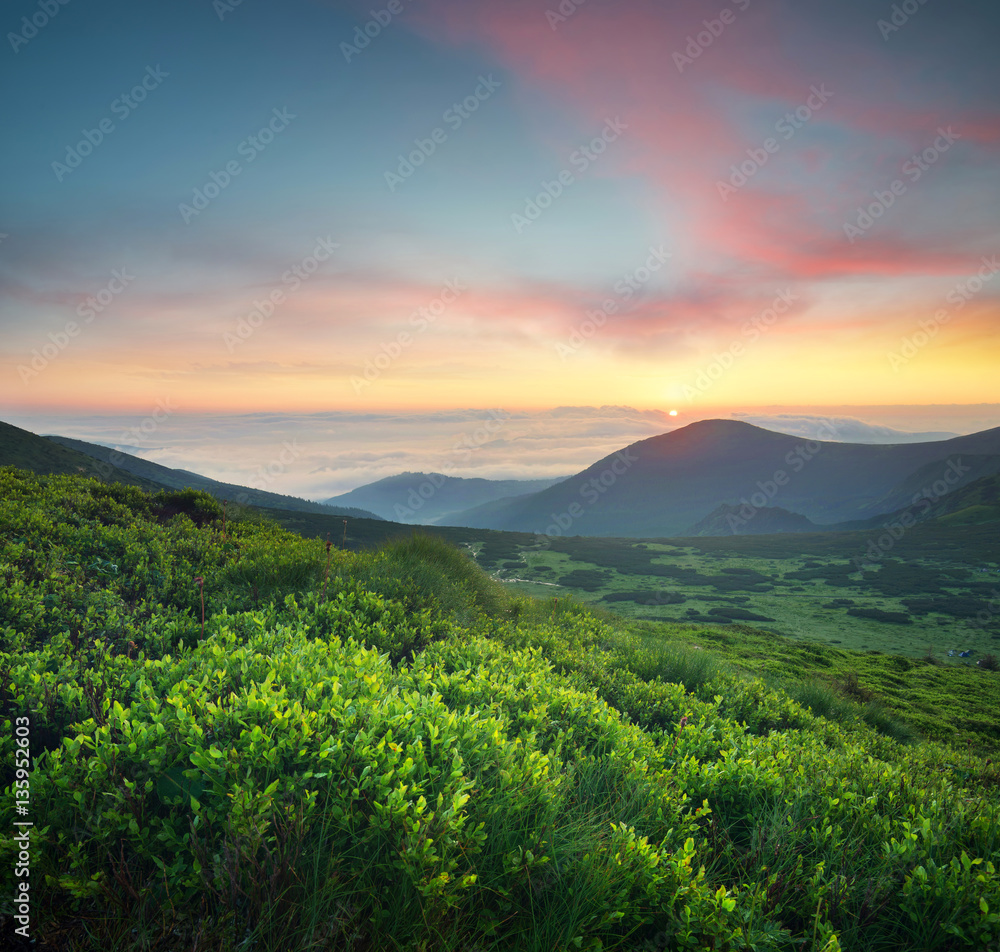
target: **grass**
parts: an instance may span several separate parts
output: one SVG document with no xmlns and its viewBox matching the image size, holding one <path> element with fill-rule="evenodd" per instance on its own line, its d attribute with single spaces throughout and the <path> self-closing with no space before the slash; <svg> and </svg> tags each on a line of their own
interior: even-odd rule
<svg viewBox="0 0 1000 952">
<path fill-rule="evenodd" d="M 639 623 L 675 643 L 702 646 L 737 671 L 762 678 L 787 690 L 794 696 L 812 684 L 855 702 L 879 701 L 889 714 L 906 724 L 910 731 L 921 737 L 967 746 L 989 753 L 1000 753 L 1000 738 L 995 715 L 998 686 L 994 673 L 969 666 L 944 665 L 918 658 L 872 651 L 856 652 L 776 635 L 747 626 L 711 629 L 656 623 Z M 857 682 L 862 696 L 858 696 L 849 685 Z"/>
<path fill-rule="evenodd" d="M 648 648 L 632 660 L 631 668 L 638 677 L 648 681 L 658 680 L 665 683 L 682 683 L 692 691 L 716 679 L 722 666 L 716 657 L 709 653 L 698 649 L 680 647 L 658 639 L 648 643 Z"/>
<path fill-rule="evenodd" d="M 856 704 L 844 697 L 843 693 L 836 690 L 827 682 L 811 680 L 796 684 L 788 685 L 787 690 L 789 695 L 815 715 L 839 722 L 849 721 L 856 711 Z"/>
</svg>

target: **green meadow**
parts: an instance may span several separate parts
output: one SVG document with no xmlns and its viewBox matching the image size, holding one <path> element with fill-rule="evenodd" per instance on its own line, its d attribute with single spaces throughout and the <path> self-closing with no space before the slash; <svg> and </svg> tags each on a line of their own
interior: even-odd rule
<svg viewBox="0 0 1000 952">
<path fill-rule="evenodd" d="M 858 651 L 875 651 L 936 659 L 943 664 L 971 666 L 1000 650 L 1000 577 L 995 524 L 966 527 L 969 545 L 958 551 L 928 543 L 953 531 L 932 527 L 920 528 L 877 561 L 864 558 L 863 534 L 853 533 L 843 542 L 833 533 L 818 537 L 778 536 L 652 542 L 625 539 L 541 538 L 506 549 L 502 557 L 492 557 L 488 548 L 481 563 L 497 578 L 527 594 L 544 597 L 563 591 L 592 606 L 609 608 L 626 617 L 674 622 L 720 624 L 740 621 L 791 638 Z M 809 538 L 821 538 L 825 544 L 809 555 Z M 965 659 L 957 656 L 965 650 L 974 652 Z"/>
</svg>

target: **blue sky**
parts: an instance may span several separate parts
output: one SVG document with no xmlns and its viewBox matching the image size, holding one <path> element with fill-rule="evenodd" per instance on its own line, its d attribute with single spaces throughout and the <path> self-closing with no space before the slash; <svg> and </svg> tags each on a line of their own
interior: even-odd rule
<svg viewBox="0 0 1000 952">
<path fill-rule="evenodd" d="M 0 178 L 8 186 L 0 226 L 0 403 L 11 415 L 144 414 L 164 398 L 191 413 L 425 412 L 463 408 L 627 405 L 691 418 L 778 406 L 977 404 L 997 402 L 1000 224 L 997 5 L 908 0 L 905 18 L 889 4 L 737 0 L 717 10 L 693 1 L 591 0 L 561 20 L 548 0 L 402 2 L 391 16 L 387 4 L 184 0 L 167 5 L 73 0 L 56 8 L 18 0 L 4 9 L 0 73 L 6 127 Z M 345 56 L 344 46 L 367 28 L 371 43 Z M 298 267 L 307 275 L 294 286 L 282 277 Z M 319 241 L 337 249 L 315 258 Z"/>
</svg>

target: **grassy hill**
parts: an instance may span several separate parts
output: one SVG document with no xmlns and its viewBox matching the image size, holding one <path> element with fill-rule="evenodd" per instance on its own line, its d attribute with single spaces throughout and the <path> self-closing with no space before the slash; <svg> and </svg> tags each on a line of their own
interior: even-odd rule
<svg viewBox="0 0 1000 952">
<path fill-rule="evenodd" d="M 573 597 L 596 607 L 609 607 L 629 617 L 667 622 L 674 625 L 738 623 L 809 643 L 919 658 L 931 653 L 943 665 L 973 665 L 985 654 L 1000 652 L 1000 614 L 989 607 L 997 595 L 996 571 L 1000 563 L 1000 549 L 995 528 L 988 524 L 949 526 L 933 521 L 912 528 L 898 538 L 868 531 L 657 539 L 563 538 L 491 530 L 433 526 L 419 530 L 474 553 L 479 564 L 507 588 L 536 597 Z M 326 514 L 268 509 L 268 517 L 305 538 L 329 539 L 351 550 L 370 550 L 395 540 L 411 538 L 415 528 L 388 521 L 341 518 Z M 869 557 L 873 545 L 886 544 L 874 554 L 891 566 L 883 577 Z M 951 648 L 974 649 L 972 660 L 947 656 Z M 903 572 L 895 564 L 900 562 L 910 566 Z"/>
<path fill-rule="evenodd" d="M 906 481 L 905 489 L 893 494 L 895 503 L 903 503 L 898 509 L 872 518 L 842 523 L 832 528 L 845 531 L 862 529 L 875 530 L 888 525 L 937 522 L 941 525 L 974 525 L 1000 520 L 1000 475 L 993 473 L 970 480 L 943 493 L 935 493 L 934 486 L 941 488 L 941 467 L 936 465 L 924 468 L 912 478 Z M 972 457 L 964 458 L 963 463 L 978 472 L 989 472 L 994 469 L 995 457 Z"/>
<path fill-rule="evenodd" d="M 944 525 L 969 525 L 1000 521 L 1000 476 L 993 475 L 981 478 L 939 500 L 934 501 L 928 513 L 928 518 L 934 519 Z"/>
<path fill-rule="evenodd" d="M 871 703 L 860 655 L 785 643 L 769 646 L 757 631 L 635 622 L 564 598 L 531 600 L 490 579 L 467 555 L 440 539 L 419 535 L 362 553 L 289 534 L 266 517 L 225 522 L 216 500 L 192 491 L 156 495 L 70 476 L 41 476 L 0 468 L 0 770 L 3 868 L 28 861 L 32 949 L 130 949 L 667 950 L 985 950 L 1000 938 L 1000 777 L 987 731 L 959 730 L 952 746 L 918 740 L 920 727 L 976 713 L 997 735 L 997 706 L 981 707 L 975 689 L 996 698 L 997 673 L 879 660 L 913 706 L 893 714 Z M 15 891 L 0 895 L 5 948 L 17 949 Z M 772 658 L 784 687 L 749 670 L 751 654 Z M 15 822 L 32 822 L 26 861 L 12 834 Z M 825 663 L 837 664 L 839 687 L 814 683 Z"/>
<path fill-rule="evenodd" d="M 109 482 L 136 486 L 154 492 L 162 490 L 190 488 L 207 492 L 217 498 L 245 506 L 317 513 L 322 515 L 379 520 L 381 516 L 355 507 L 336 507 L 288 496 L 221 482 L 192 472 L 170 468 L 96 444 L 58 436 L 44 437 L 0 421 L 0 466 L 13 466 L 45 474 L 73 474 L 87 476 Z"/>
</svg>

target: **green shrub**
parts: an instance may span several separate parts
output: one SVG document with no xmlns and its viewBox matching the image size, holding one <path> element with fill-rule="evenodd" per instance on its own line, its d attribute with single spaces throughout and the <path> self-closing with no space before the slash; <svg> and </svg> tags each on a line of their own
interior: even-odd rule
<svg viewBox="0 0 1000 952">
<path fill-rule="evenodd" d="M 15 721 L 30 719 L 33 932 L 42 946 L 84 950 L 359 948 L 463 950 L 635 949 L 798 950 L 982 950 L 1000 935 L 1000 787 L 995 766 L 973 753 L 919 743 L 870 685 L 958 677 L 989 691 L 990 677 L 976 671 L 800 648 L 799 660 L 830 665 L 831 688 L 808 682 L 784 691 L 738 670 L 741 650 L 779 637 L 734 625 L 717 632 L 631 623 L 564 598 L 536 601 L 513 598 L 461 551 L 419 534 L 363 555 L 328 550 L 263 522 L 231 520 L 224 533 L 216 511 L 196 494 L 179 494 L 179 512 L 167 513 L 161 498 L 73 477 L 40 477 L 0 468 L 0 777 L 3 830 L 15 830 Z M 11 869 L 21 849 L 7 831 L 0 837 L 0 863 Z M 568 544 L 607 558 L 601 539 Z M 0 898 L 0 917 L 14 910 L 9 895 Z M 982 736 L 997 727 L 983 714 Z"/>
</svg>

